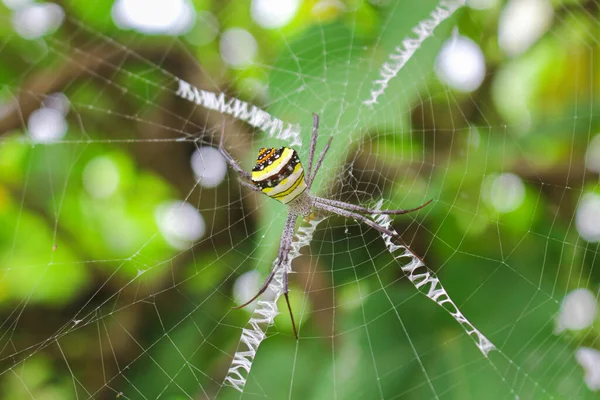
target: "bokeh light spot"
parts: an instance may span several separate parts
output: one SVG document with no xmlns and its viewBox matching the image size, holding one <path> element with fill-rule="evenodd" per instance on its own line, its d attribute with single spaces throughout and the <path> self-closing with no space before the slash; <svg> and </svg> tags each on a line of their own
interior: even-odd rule
<svg viewBox="0 0 600 400">
<path fill-rule="evenodd" d="M 279 28 L 288 24 L 294 17 L 298 9 L 299 4 L 298 0 L 252 0 L 251 7 L 251 14 L 254 21 L 263 27 L 271 29 Z"/>
<path fill-rule="evenodd" d="M 180 201 L 167 201 L 158 206 L 155 215 L 156 221 L 163 236 L 168 243 L 175 248 L 180 250 L 184 250 L 190 247 L 195 242 L 204 236 L 206 229 L 206 225 L 204 219 L 197 209 L 189 203 Z"/>
<path fill-rule="evenodd" d="M 54 93 L 47 96 L 42 103 L 43 107 L 50 108 L 54 109 L 60 112 L 65 116 L 67 115 L 70 109 L 70 103 L 67 97 L 62 93 Z"/>
<path fill-rule="evenodd" d="M 113 160 L 105 156 L 101 156 L 91 160 L 86 166 L 83 171 L 82 178 L 83 185 L 86 191 L 93 197 L 101 199 L 109 197 L 117 190 L 120 179 L 119 169 Z"/>
<path fill-rule="evenodd" d="M 600 351 L 592 348 L 584 347 L 579 347 L 576 352 L 575 356 L 578 363 L 583 367 L 585 375 L 584 379 L 587 386 L 590 390 L 595 391 L 600 390 Z"/>
<path fill-rule="evenodd" d="M 480 145 L 481 141 L 481 135 L 478 128 L 475 126 L 471 126 L 468 133 L 468 139 L 467 139 L 469 146 L 475 149 L 478 149 Z"/>
<path fill-rule="evenodd" d="M 195 19 L 195 11 L 189 0 L 117 0 L 114 4 L 112 10 L 112 18 L 116 25 L 123 29 L 132 29 L 145 34 L 156 34 L 179 35 L 183 34 L 190 30 L 194 23 Z"/>
<path fill-rule="evenodd" d="M 576 226 L 579 233 L 582 238 L 589 242 L 596 242 L 600 241 L 600 195 L 593 193 L 588 193 L 583 195 L 578 206 L 576 213 Z"/>
<path fill-rule="evenodd" d="M 483 196 L 495 210 L 501 213 L 508 213 L 513 211 L 520 207 L 524 200 L 525 196 L 525 187 L 521 178 L 513 173 L 505 173 L 491 176 L 486 179 L 483 186 Z"/>
<path fill-rule="evenodd" d="M 586 168 L 591 171 L 600 174 L 600 134 L 598 134 L 593 137 L 588 146 L 586 153 Z"/>
<path fill-rule="evenodd" d="M 35 3 L 20 8 L 16 10 L 12 17 L 12 23 L 15 30 L 20 36 L 26 39 L 36 39 L 54 32 L 61 26 L 65 16 L 63 9 L 59 5 L 52 3 Z"/>
<path fill-rule="evenodd" d="M 435 70 L 439 80 L 453 88 L 465 92 L 470 92 L 476 90 L 481 84 L 485 76 L 485 59 L 483 53 L 478 45 L 470 39 L 459 35 L 455 35 L 446 41 L 443 46 L 437 57 Z"/>
<path fill-rule="evenodd" d="M 556 332 L 559 333 L 566 329 L 571 330 L 579 330 L 587 328 L 593 323 L 597 313 L 597 301 L 595 295 L 588 289 L 581 288 L 569 292 L 562 301 L 559 313 L 556 322 Z"/>
<path fill-rule="evenodd" d="M 503 10 L 499 22 L 499 30 L 498 35 L 499 45 L 506 54 L 510 56 L 515 56 L 521 54 L 531 47 L 549 28 L 552 22 L 554 12 L 551 4 L 549 0 L 510 0 Z"/>
<path fill-rule="evenodd" d="M 52 108 L 41 108 L 31 113 L 28 120 L 28 132 L 34 142 L 41 143 L 53 143 L 58 141 L 64 137 L 67 131 L 68 127 L 66 120 L 62 112 Z"/>
<path fill-rule="evenodd" d="M 222 58 L 225 62 L 233 67 L 244 67 L 251 64 L 256 55 L 257 49 L 257 43 L 254 37 L 246 30 L 239 28 L 230 28 L 222 34 L 220 42 L 220 50 Z"/>
<path fill-rule="evenodd" d="M 212 147 L 201 147 L 192 154 L 191 161 L 191 165 L 197 180 L 203 187 L 214 187 L 220 184 L 223 180 L 227 172 L 227 165 L 225 159 L 218 150 Z"/>
</svg>

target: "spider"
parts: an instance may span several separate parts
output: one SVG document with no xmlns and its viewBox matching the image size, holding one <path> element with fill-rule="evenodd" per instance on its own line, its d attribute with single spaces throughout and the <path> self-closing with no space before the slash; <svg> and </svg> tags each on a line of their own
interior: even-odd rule
<svg viewBox="0 0 600 400">
<path fill-rule="evenodd" d="M 225 149 L 223 144 L 225 125 L 222 129 L 219 146 L 219 150 L 227 162 L 240 176 L 239 180 L 242 186 L 264 194 L 288 206 L 288 213 L 281 239 L 278 254 L 275 265 L 264 283 L 254 297 L 234 309 L 239 309 L 247 306 L 265 292 L 274 277 L 277 270 L 288 263 L 288 257 L 291 247 L 296 222 L 299 215 L 310 219 L 313 208 L 319 210 L 360 221 L 380 232 L 394 237 L 398 235 L 373 221 L 362 214 L 397 215 L 404 214 L 416 211 L 428 205 L 432 199 L 415 208 L 404 210 L 376 210 L 340 201 L 318 197 L 310 193 L 310 189 L 333 140 L 333 135 L 329 139 L 313 169 L 314 157 L 318 135 L 319 121 L 319 116 L 313 113 L 313 123 L 306 175 L 297 153 L 294 149 L 286 147 L 277 148 L 260 148 L 258 154 L 256 163 L 251 173 L 244 170 Z M 286 269 L 283 274 L 283 293 L 285 297 L 296 339 L 298 335 L 288 296 L 288 273 Z"/>
</svg>

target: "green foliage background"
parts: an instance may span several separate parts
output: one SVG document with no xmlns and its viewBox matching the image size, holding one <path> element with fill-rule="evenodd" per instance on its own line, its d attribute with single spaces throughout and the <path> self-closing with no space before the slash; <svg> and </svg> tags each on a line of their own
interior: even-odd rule
<svg viewBox="0 0 600 400">
<path fill-rule="evenodd" d="M 213 145 L 223 119 L 173 96 L 176 75 L 206 90 L 221 91 L 261 106 L 284 121 L 302 124 L 303 143 L 309 142 L 311 111 L 321 114 L 322 138 L 334 134 L 335 141 L 316 186 L 318 194 L 368 204 L 383 196 L 387 207 L 402 208 L 434 198 L 433 204 L 412 218 L 397 219 L 394 226 L 437 274 L 461 311 L 500 348 L 486 360 L 450 316 L 417 291 L 403 276 L 376 233 L 339 218 L 332 218 L 318 230 L 309 253 L 294 264 L 299 273 L 292 278 L 292 304 L 302 325 L 300 342 L 295 343 L 287 314 L 278 317 L 271 336 L 261 345 L 243 398 L 346 399 L 408 399 L 593 398 L 573 355 L 578 346 L 598 347 L 599 324 L 583 332 L 554 335 L 554 318 L 566 292 L 583 286 L 598 291 L 598 245 L 581 240 L 574 226 L 575 209 L 583 193 L 598 192 L 598 176 L 585 170 L 585 149 L 598 128 L 598 5 L 597 1 L 554 0 L 555 17 L 550 31 L 523 55 L 510 59 L 498 49 L 498 21 L 504 3 L 485 11 L 465 9 L 440 26 L 392 83 L 373 112 L 361 106 L 388 55 L 436 3 L 400 1 L 381 7 L 359 0 L 345 2 L 345 9 L 328 8 L 314 14 L 315 1 L 304 2 L 292 23 L 280 30 L 263 30 L 251 20 L 248 1 L 194 1 L 195 9 L 214 13 L 222 30 L 233 26 L 249 30 L 259 42 L 258 60 L 248 68 L 230 69 L 220 60 L 218 40 L 198 46 L 183 38 L 144 35 L 118 29 L 110 20 L 111 1 L 60 1 L 68 17 L 59 30 L 43 40 L 27 41 L 13 32 L 10 9 L 0 7 L 0 168 L 0 397 L 8 399 L 126 398 L 131 399 L 240 398 L 240 394 L 221 385 L 249 312 L 233 311 L 233 281 L 243 273 L 256 269 L 266 274 L 274 257 L 285 217 L 285 207 L 241 191 L 233 174 L 215 189 L 197 187 L 188 160 L 197 146 Z M 437 52 L 454 27 L 480 45 L 486 57 L 487 75 L 480 89 L 470 95 L 453 91 L 438 82 L 433 72 Z M 207 236 L 188 251 L 174 250 L 160 234 L 155 217 L 157 206 L 172 199 L 186 199 L 200 210 L 207 224 Z M 34 145 L 27 137 L 25 121 L 48 93 L 63 91 L 71 102 L 68 136 L 56 145 Z M 507 171 L 521 176 L 527 189 L 523 205 L 509 213 L 498 213 L 482 193 L 487 178 Z M 83 187 L 81 174 L 90 161 L 102 155 L 117 164 L 120 179 L 117 193 L 105 199 L 92 198 Z M 229 120 L 228 145 L 248 169 L 258 146 L 284 144 Z M 337 178 L 351 167 L 358 170 L 356 182 Z M 188 36 L 206 35 L 208 27 L 199 23 Z M 266 95 L 249 84 L 248 78 L 268 87 Z M 298 151 L 306 158 L 306 145 Z"/>
</svg>

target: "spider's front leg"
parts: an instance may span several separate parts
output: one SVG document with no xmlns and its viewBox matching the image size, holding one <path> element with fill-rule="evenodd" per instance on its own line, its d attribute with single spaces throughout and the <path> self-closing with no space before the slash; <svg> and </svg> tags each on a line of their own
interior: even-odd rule
<svg viewBox="0 0 600 400">
<path fill-rule="evenodd" d="M 223 123 L 220 137 L 219 146 L 219 150 L 222 155 L 225 159 L 228 164 L 242 177 L 247 181 L 251 181 L 251 174 L 244 170 L 227 151 L 224 147 L 224 141 L 225 123 Z"/>
<path fill-rule="evenodd" d="M 245 171 L 235 160 L 227 151 L 224 147 L 224 137 L 225 125 L 223 124 L 219 145 L 219 150 L 222 155 L 225 159 L 228 164 L 240 175 L 238 179 L 241 185 L 253 191 L 261 192 L 261 189 L 257 187 L 254 183 L 251 178 L 251 174 Z"/>
<path fill-rule="evenodd" d="M 240 177 L 239 176 L 238 180 L 242 186 L 253 191 L 255 191 L 261 193 L 262 193 L 261 189 L 259 188 L 253 183 L 246 181 L 244 178 Z"/>
</svg>

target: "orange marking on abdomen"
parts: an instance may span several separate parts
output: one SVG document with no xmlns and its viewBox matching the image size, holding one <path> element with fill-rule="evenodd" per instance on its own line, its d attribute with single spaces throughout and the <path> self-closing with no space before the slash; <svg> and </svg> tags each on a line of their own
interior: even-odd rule
<svg viewBox="0 0 600 400">
<path fill-rule="evenodd" d="M 257 158 L 257 163 L 261 163 L 265 161 L 271 157 L 275 152 L 275 148 L 271 148 L 271 149 L 261 149 L 261 153 L 260 151 Z"/>
</svg>

